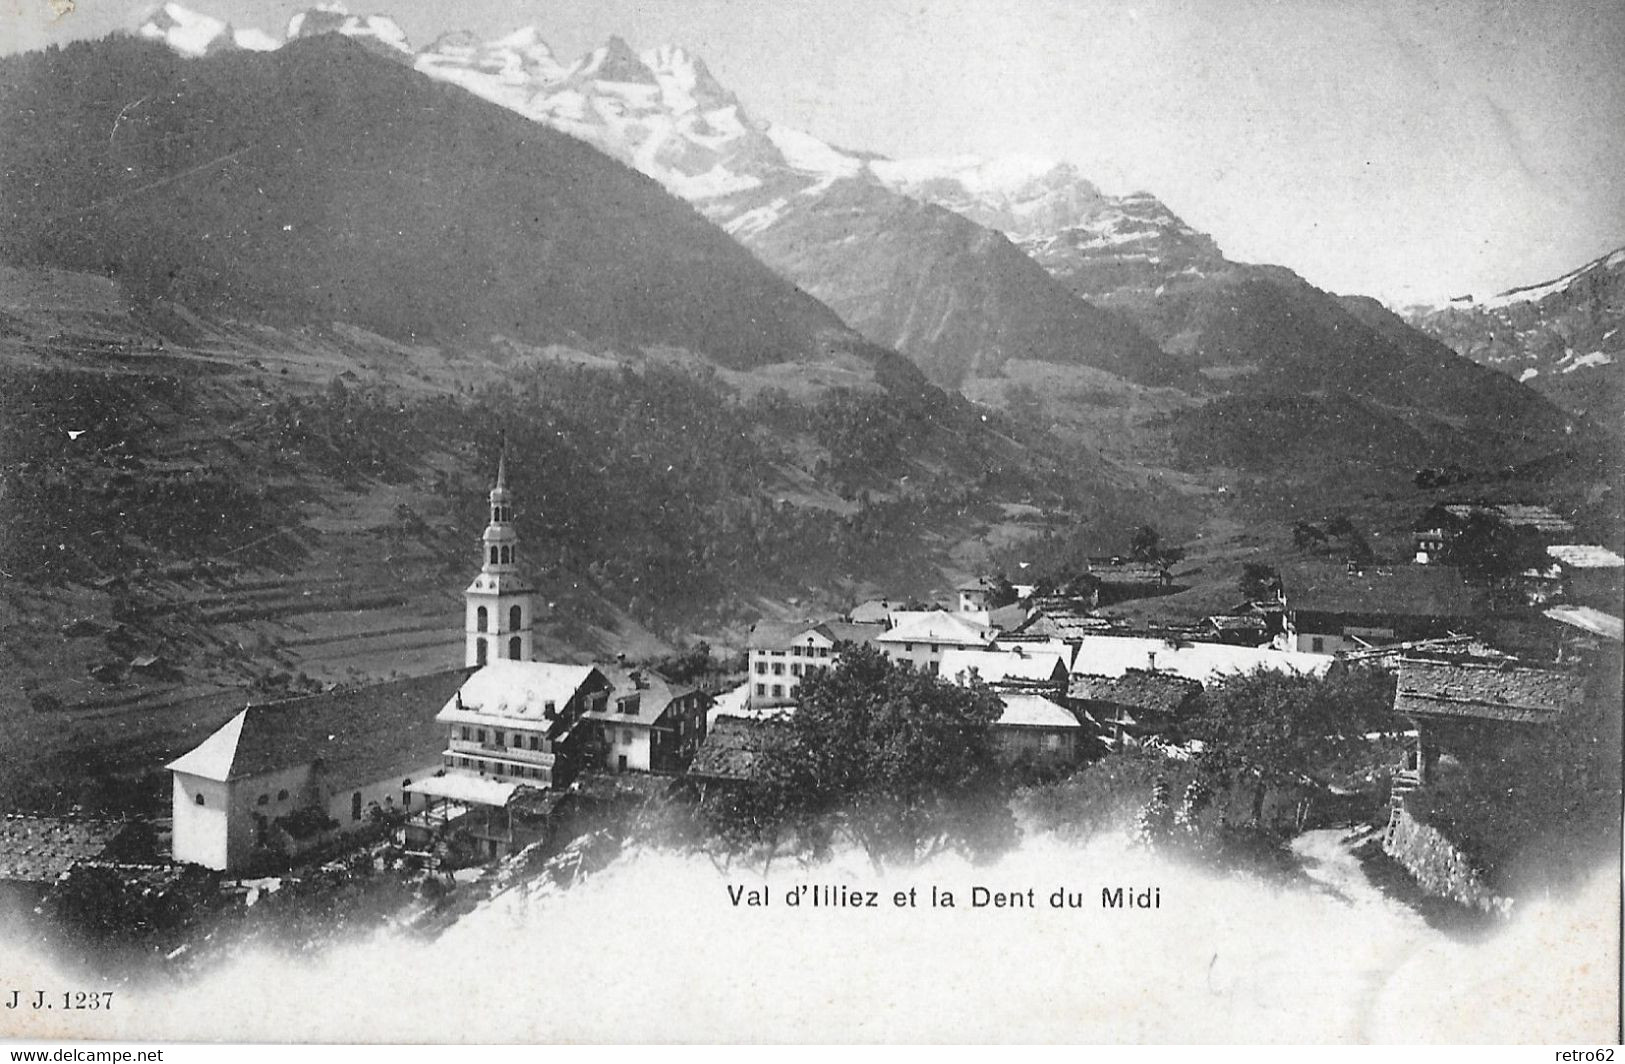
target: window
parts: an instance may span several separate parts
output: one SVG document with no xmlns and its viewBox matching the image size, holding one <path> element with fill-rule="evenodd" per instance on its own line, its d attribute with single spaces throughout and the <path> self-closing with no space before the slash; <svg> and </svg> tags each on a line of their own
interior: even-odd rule
<svg viewBox="0 0 1625 1064">
<path fill-rule="evenodd" d="M 1044 748 L 1051 751 L 1058 750 L 1061 744 L 1059 735 L 1051 734 L 1044 737 Z"/>
<path fill-rule="evenodd" d="M 488 611 L 486 606 L 478 606 L 476 613 L 476 631 L 485 633 L 488 629 Z"/>
<path fill-rule="evenodd" d="M 194 803 L 198 806 L 202 806 L 206 805 L 204 796 L 201 792 L 194 796 Z"/>
<path fill-rule="evenodd" d="M 632 742 L 632 731 L 629 729 L 622 729 L 621 738 L 623 745 L 630 745 Z"/>
<path fill-rule="evenodd" d="M 766 662 L 758 662 L 756 665 L 756 673 L 764 675 L 768 672 L 768 666 Z"/>
<path fill-rule="evenodd" d="M 497 546 L 492 546 L 490 549 L 490 564 L 498 564 L 499 552 Z"/>
<path fill-rule="evenodd" d="M 500 747 L 504 745 L 504 733 L 500 730 L 494 730 L 492 739 L 493 745 Z"/>
<path fill-rule="evenodd" d="M 1324 651 L 1324 638 L 1319 636 L 1315 636 L 1311 638 L 1311 650 L 1318 653 Z"/>
<path fill-rule="evenodd" d="M 483 744 L 486 740 L 486 734 L 485 729 L 481 728 L 476 730 L 476 741 L 477 741 Z"/>
<path fill-rule="evenodd" d="M 792 656 L 800 656 L 802 652 L 801 648 L 798 646 L 792 646 L 791 650 L 790 652 Z"/>
<path fill-rule="evenodd" d="M 269 794 L 262 794 L 258 796 L 256 804 L 262 806 L 269 804 Z"/>
<path fill-rule="evenodd" d="M 773 670 L 774 675 L 784 675 L 784 663 L 774 663 Z"/>
<path fill-rule="evenodd" d="M 783 697 L 783 686 L 779 684 L 774 684 L 772 687 L 772 693 L 773 697 Z"/>
<path fill-rule="evenodd" d="M 930 653 L 934 655 L 940 653 L 940 648 L 939 644 L 934 643 L 930 645 Z"/>
<path fill-rule="evenodd" d="M 802 675 L 802 665 L 799 663 L 793 663 L 790 668 L 791 674 L 797 676 Z"/>
<path fill-rule="evenodd" d="M 485 638 L 477 638 L 476 643 L 476 664 L 483 667 L 487 662 L 487 647 Z"/>
<path fill-rule="evenodd" d="M 817 656 L 821 658 L 825 658 L 829 656 L 829 648 L 825 647 L 818 648 Z"/>
<path fill-rule="evenodd" d="M 471 730 L 469 726 L 463 725 L 460 730 L 460 738 L 465 741 L 469 740 L 471 736 Z"/>
<path fill-rule="evenodd" d="M 621 754 L 618 758 L 618 771 L 624 771 L 627 769 L 627 757 Z"/>
<path fill-rule="evenodd" d="M 518 630 L 522 628 L 522 607 L 519 605 L 512 605 L 509 611 L 509 628 L 512 630 Z"/>
<path fill-rule="evenodd" d="M 760 696 L 765 696 L 767 685 L 763 683 L 757 683 L 755 686 L 755 693 Z"/>
<path fill-rule="evenodd" d="M 522 639 L 516 635 L 509 640 L 509 658 L 516 661 L 521 659 L 522 653 Z"/>
<path fill-rule="evenodd" d="M 540 749 L 540 736 L 533 734 L 529 738 L 529 748 L 534 751 Z"/>
</svg>

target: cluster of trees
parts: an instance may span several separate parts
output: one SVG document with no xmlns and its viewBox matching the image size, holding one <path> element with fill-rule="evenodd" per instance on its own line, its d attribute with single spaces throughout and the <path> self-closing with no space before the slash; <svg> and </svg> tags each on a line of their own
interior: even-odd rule
<svg viewBox="0 0 1625 1064">
<path fill-rule="evenodd" d="M 1338 513 L 1319 524 L 1300 520 L 1294 524 L 1292 531 L 1294 545 L 1300 550 L 1308 552 L 1339 552 L 1343 558 L 1360 563 L 1370 562 L 1374 555 L 1367 539 L 1347 514 Z"/>
<path fill-rule="evenodd" d="M 763 756 L 756 783 L 708 804 L 703 812 L 710 834 L 728 843 L 788 844 L 819 854 L 843 835 L 861 846 L 875 864 L 918 862 L 944 849 L 987 860 L 1013 845 L 1019 834 L 1007 802 L 1007 786 L 997 758 L 993 728 L 1003 709 L 998 697 L 984 687 L 961 687 L 888 659 L 875 648 L 847 645 L 836 667 L 803 680 L 798 710 L 781 724 Z"/>
</svg>

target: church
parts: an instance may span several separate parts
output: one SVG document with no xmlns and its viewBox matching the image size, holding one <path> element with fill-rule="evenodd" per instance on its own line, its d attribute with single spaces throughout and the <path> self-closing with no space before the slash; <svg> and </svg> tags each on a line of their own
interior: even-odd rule
<svg viewBox="0 0 1625 1064">
<path fill-rule="evenodd" d="M 480 540 L 481 568 L 465 591 L 463 666 L 411 679 L 342 689 L 315 696 L 247 705 L 192 750 L 171 762 L 174 859 L 232 873 L 273 866 L 405 814 L 409 844 L 452 830 L 473 837 L 481 856 L 496 857 L 535 840 L 522 814 L 545 793 L 556 795 L 584 770 L 678 772 L 703 739 L 708 695 L 642 671 L 533 661 L 536 588 L 523 577 L 505 452 L 489 497 L 489 520 Z"/>
</svg>

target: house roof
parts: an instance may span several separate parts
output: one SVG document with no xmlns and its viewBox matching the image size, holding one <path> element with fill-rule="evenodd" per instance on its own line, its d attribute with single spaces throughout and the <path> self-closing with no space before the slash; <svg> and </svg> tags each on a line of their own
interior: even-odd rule
<svg viewBox="0 0 1625 1064">
<path fill-rule="evenodd" d="M 330 779 L 346 782 L 375 782 L 397 768 L 412 768 L 439 761 L 445 732 L 436 722 L 434 708 L 444 702 L 470 674 L 466 667 L 408 679 L 337 690 L 314 696 L 251 705 L 240 711 L 200 744 L 168 765 L 168 769 L 224 782 L 321 761 Z"/>
<path fill-rule="evenodd" d="M 1097 702 L 1166 714 L 1175 714 L 1201 690 L 1201 683 L 1184 677 L 1132 668 L 1117 676 L 1073 675 L 1068 694 L 1071 699 Z"/>
<path fill-rule="evenodd" d="M 530 786 L 521 782 L 501 781 L 454 772 L 415 781 L 405 788 L 408 792 L 465 803 L 489 806 L 506 807 L 520 789 Z"/>
<path fill-rule="evenodd" d="M 1564 605 L 1550 608 L 1544 611 L 1544 616 L 1564 624 L 1606 637 L 1616 642 L 1625 641 L 1625 620 L 1589 606 Z"/>
<path fill-rule="evenodd" d="M 1331 613 L 1451 618 L 1472 616 L 1482 611 L 1481 595 L 1466 583 L 1455 567 L 1427 564 L 1371 565 L 1352 573 L 1344 563 L 1304 562 L 1283 568 L 1281 576 L 1288 607 L 1295 611 Z"/>
<path fill-rule="evenodd" d="M 747 781 L 755 778 L 765 754 L 774 744 L 785 741 L 788 734 L 786 724 L 778 719 L 749 719 L 722 715 L 712 722 L 706 736 L 688 771 L 688 775 L 705 779 Z"/>
<path fill-rule="evenodd" d="M 696 693 L 697 688 L 672 681 L 654 669 L 637 670 L 606 666 L 600 670 L 613 686 L 611 698 L 603 711 L 589 711 L 583 715 L 590 719 L 614 721 L 618 723 L 634 725 L 653 725 L 675 701 Z M 636 712 L 630 714 L 621 712 L 619 703 L 633 695 L 637 696 Z"/>
<path fill-rule="evenodd" d="M 501 724 L 527 723 L 544 724 L 548 722 L 547 710 L 550 705 L 558 713 L 584 686 L 609 687 L 609 682 L 596 666 L 499 659 L 480 668 L 446 699 L 435 719 L 442 723 Z"/>
<path fill-rule="evenodd" d="M 1441 510 L 1457 521 L 1464 521 L 1472 516 L 1481 514 L 1493 518 L 1510 527 L 1527 529 L 1545 534 L 1567 534 L 1573 531 L 1572 523 L 1545 506 L 1525 503 L 1463 503 L 1444 505 Z"/>
<path fill-rule="evenodd" d="M 125 826 L 122 822 L 8 813 L 0 822 L 0 881 L 52 883 L 81 862 L 99 858 Z"/>
<path fill-rule="evenodd" d="M 1042 608 L 1033 612 L 1019 628 L 1020 634 L 1061 639 L 1075 639 L 1085 635 L 1098 634 L 1109 630 L 1112 625 L 1108 619 L 1079 613 L 1055 612 Z"/>
<path fill-rule="evenodd" d="M 889 616 L 894 607 L 893 601 L 882 599 L 871 599 L 854 606 L 849 613 L 850 618 L 855 622 L 872 620 L 884 623 Z"/>
<path fill-rule="evenodd" d="M 1013 603 L 993 609 L 988 614 L 988 624 L 1003 631 L 1013 630 L 1021 626 L 1026 620 L 1029 612 L 1025 605 L 1018 603 Z"/>
<path fill-rule="evenodd" d="M 1552 723 L 1585 700 L 1585 676 L 1570 672 L 1499 664 L 1432 661 L 1407 659 L 1400 661 L 1394 712 L 1409 716 L 1469 718 L 1539 724 Z"/>
<path fill-rule="evenodd" d="M 1129 636 L 1090 635 L 1082 637 L 1072 672 L 1103 676 L 1121 676 L 1131 669 L 1167 673 L 1207 684 L 1235 675 L 1262 669 L 1298 674 L 1323 675 L 1335 659 L 1331 655 L 1248 647 L 1229 644 L 1188 642 Z"/>
<path fill-rule="evenodd" d="M 984 646 L 994 638 L 994 629 L 973 619 L 974 614 L 951 613 L 939 609 L 927 612 L 910 615 L 891 629 L 878 636 L 876 641 L 888 643 L 914 642 L 935 643 L 964 646 Z"/>
<path fill-rule="evenodd" d="M 871 643 L 887 630 L 885 623 L 846 621 L 829 621 L 817 626 L 836 642 Z"/>
<path fill-rule="evenodd" d="M 1571 568 L 1592 569 L 1614 569 L 1625 568 L 1625 558 L 1606 548 L 1594 545 L 1578 544 L 1549 545 L 1546 552 L 1560 564 Z"/>
<path fill-rule="evenodd" d="M 1039 695 L 1022 693 L 1000 695 L 1004 708 L 996 726 L 1009 727 L 1079 728 L 1081 724 L 1072 712 L 1052 700 Z"/>
<path fill-rule="evenodd" d="M 1103 583 L 1160 583 L 1169 576 L 1167 568 L 1155 563 L 1124 559 L 1090 559 L 1087 563 L 1087 573 Z"/>
<path fill-rule="evenodd" d="M 1065 677 L 1068 671 L 1065 653 L 1061 649 L 1034 651 L 1021 648 L 1002 650 L 976 650 L 952 648 L 944 652 L 938 674 L 957 683 L 961 675 L 966 675 L 966 682 L 973 672 L 983 683 L 991 685 L 1010 681 L 1043 682 Z"/>
<path fill-rule="evenodd" d="M 817 627 L 821 622 L 811 621 L 785 622 L 781 621 L 764 620 L 758 622 L 752 627 L 748 639 L 748 648 L 753 649 L 786 649 L 801 635 Z"/>
</svg>

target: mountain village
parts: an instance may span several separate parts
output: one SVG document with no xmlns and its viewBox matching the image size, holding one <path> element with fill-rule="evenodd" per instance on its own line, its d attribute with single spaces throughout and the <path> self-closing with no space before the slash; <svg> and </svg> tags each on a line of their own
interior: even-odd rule
<svg viewBox="0 0 1625 1064">
<path fill-rule="evenodd" d="M 89 867 L 148 883 L 189 867 L 208 869 L 227 896 L 314 865 L 341 869 L 354 856 L 388 854 L 425 870 L 495 869 L 517 854 L 554 854 L 582 838 L 571 809 L 621 788 L 703 803 L 711 791 L 750 788 L 804 684 L 831 671 L 854 647 L 869 646 L 903 668 L 995 693 L 1003 710 L 993 726 L 1000 761 L 1017 773 L 1063 775 L 1115 752 L 1138 748 L 1185 761 L 1202 755 L 1201 741 L 1181 739 L 1196 695 L 1228 678 L 1265 672 L 1318 677 L 1349 667 L 1377 667 L 1397 674 L 1393 719 L 1405 753 L 1392 765 L 1384 847 L 1427 887 L 1465 905 L 1487 909 L 1510 904 L 1467 876 L 1443 881 L 1432 870 L 1441 838 L 1406 812 L 1404 795 L 1428 783 L 1440 760 L 1495 760 L 1501 744 L 1559 723 L 1585 703 L 1589 676 L 1621 669 L 1622 620 L 1593 604 L 1618 601 L 1625 561 L 1605 548 L 1570 542 L 1572 526 L 1542 506 L 1454 506 L 1419 516 L 1413 557 L 1397 562 L 1348 559 L 1271 572 L 1229 613 L 1147 628 L 1099 616 L 1100 605 L 1170 593 L 1173 576 L 1163 556 L 1098 558 L 1063 587 L 1019 586 L 994 576 L 965 582 L 941 605 L 865 600 L 839 618 L 757 622 L 750 633 L 744 673 L 681 684 L 644 665 L 552 663 L 535 643 L 538 604 L 520 550 L 523 504 L 508 487 L 506 451 L 491 489 L 478 571 L 464 592 L 465 657 L 462 667 L 284 700 L 251 700 L 197 746 L 166 765 L 172 781 L 172 815 L 155 823 L 122 823 L 12 812 L 0 826 L 0 880 L 42 896 Z M 1470 523 L 1535 533 L 1551 563 L 1509 574 L 1499 590 L 1517 596 L 1516 624 L 1486 609 L 1484 591 L 1441 562 Z M 1297 793 L 1293 827 L 1302 828 L 1341 807 L 1335 793 L 1312 785 Z"/>
<path fill-rule="evenodd" d="M 325 4 L 292 18 L 281 38 L 166 2 L 133 31 L 0 58 L 0 138 L 18 149 L 0 175 L 0 558 L 1 899 L 36 940 L 186 976 L 273 928 L 315 950 L 360 927 L 433 937 L 519 881 L 567 891 L 629 848 L 671 845 L 715 863 L 819 862 L 847 843 L 880 868 L 949 849 L 977 864 L 1045 831 L 1276 882 L 1306 882 L 1306 838 L 1428 922 L 1498 929 L 1530 899 L 1571 888 L 1616 838 L 1625 567 L 1618 475 L 1625 248 L 1541 286 L 1403 311 L 1318 288 L 1284 267 L 1235 260 L 1149 192 L 1107 195 L 1068 161 L 888 158 L 754 117 L 695 55 L 672 45 L 636 53 L 621 37 L 565 62 L 529 27 L 489 40 L 450 32 L 417 49 L 392 19 Z M 911 800 L 898 835 L 942 817 L 941 848 L 863 838 L 853 813 Z M 785 794 L 831 780 L 829 793 L 798 807 Z"/>
</svg>

